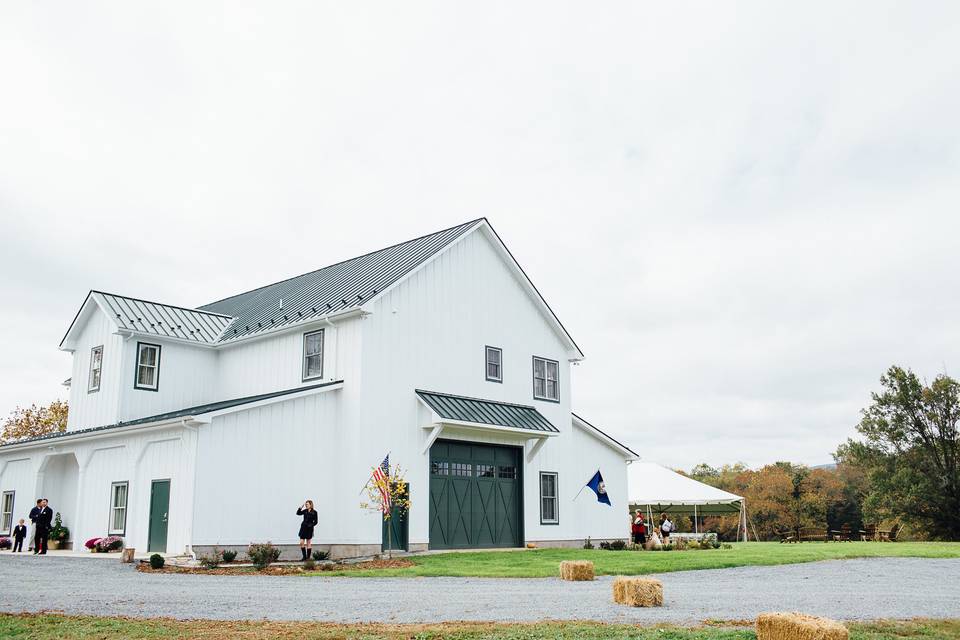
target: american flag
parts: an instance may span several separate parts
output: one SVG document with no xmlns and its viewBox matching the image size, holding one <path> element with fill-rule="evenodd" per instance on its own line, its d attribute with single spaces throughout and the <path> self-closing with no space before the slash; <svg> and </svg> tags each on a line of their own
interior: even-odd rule
<svg viewBox="0 0 960 640">
<path fill-rule="evenodd" d="M 391 506 L 391 502 L 389 484 L 390 469 L 389 462 L 389 452 L 379 466 L 374 469 L 372 477 L 377 488 L 381 495 L 382 499 L 383 513 L 389 513 Z"/>
</svg>

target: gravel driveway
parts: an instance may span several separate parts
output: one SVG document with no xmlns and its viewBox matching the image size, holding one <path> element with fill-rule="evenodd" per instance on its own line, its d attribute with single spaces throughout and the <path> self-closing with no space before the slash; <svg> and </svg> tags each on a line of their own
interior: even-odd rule
<svg viewBox="0 0 960 640">
<path fill-rule="evenodd" d="M 830 561 L 773 567 L 751 567 L 669 573 L 656 576 L 664 582 L 665 606 L 657 609 L 631 609 L 611 603 L 611 577 L 603 576 L 593 582 L 569 583 L 554 579 L 273 577 L 269 576 L 209 576 L 137 573 L 130 565 L 82 558 L 16 557 L 0 553 L 0 612 L 51 610 L 80 614 L 223 619 L 307 619 L 336 622 L 429 622 L 459 620 L 500 621 L 533 621 L 547 619 L 589 619 L 610 622 L 651 622 L 698 623 L 706 619 L 749 619 L 766 610 L 795 610 L 842 619 L 861 619 L 960 616 L 960 559 L 889 558 Z"/>
</svg>

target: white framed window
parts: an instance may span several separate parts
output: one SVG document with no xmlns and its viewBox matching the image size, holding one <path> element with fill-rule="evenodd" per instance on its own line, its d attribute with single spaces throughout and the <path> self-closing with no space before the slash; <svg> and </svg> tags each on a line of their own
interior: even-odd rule
<svg viewBox="0 0 960 640">
<path fill-rule="evenodd" d="M 558 474 L 554 472 L 541 472 L 540 476 L 541 524 L 559 524 L 558 505 Z"/>
<path fill-rule="evenodd" d="M 535 399 L 559 402 L 559 363 L 556 361 L 534 356 L 533 359 L 533 395 Z"/>
<path fill-rule="evenodd" d="M 111 499 L 110 520 L 108 533 L 112 535 L 125 535 L 125 529 L 128 494 L 128 482 L 124 481 L 122 482 L 114 482 L 111 486 Z"/>
<path fill-rule="evenodd" d="M 0 533 L 7 536 L 12 534 L 13 519 L 15 496 L 15 491 L 7 491 L 2 494 L 2 504 L 0 504 Z"/>
<path fill-rule="evenodd" d="M 88 381 L 88 393 L 96 392 L 100 390 L 102 363 L 103 345 L 92 347 L 90 358 L 90 367 Z"/>
<path fill-rule="evenodd" d="M 303 337 L 303 359 L 302 380 L 305 381 L 324 377 L 323 375 L 324 330 L 321 329 L 316 331 L 305 333 Z"/>
<path fill-rule="evenodd" d="M 144 390 L 157 391 L 159 382 L 159 370 L 161 350 L 160 345 L 137 342 L 137 360 L 136 369 L 135 388 Z"/>
<path fill-rule="evenodd" d="M 502 349 L 490 346 L 485 346 L 485 379 L 488 381 L 502 383 Z"/>
</svg>

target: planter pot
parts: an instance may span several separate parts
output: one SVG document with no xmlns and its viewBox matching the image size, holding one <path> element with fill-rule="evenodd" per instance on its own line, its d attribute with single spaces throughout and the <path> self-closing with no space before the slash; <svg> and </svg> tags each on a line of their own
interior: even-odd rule
<svg viewBox="0 0 960 640">
<path fill-rule="evenodd" d="M 60 549 L 61 542 L 58 540 L 48 540 L 48 548 L 52 550 L 56 550 Z"/>
</svg>

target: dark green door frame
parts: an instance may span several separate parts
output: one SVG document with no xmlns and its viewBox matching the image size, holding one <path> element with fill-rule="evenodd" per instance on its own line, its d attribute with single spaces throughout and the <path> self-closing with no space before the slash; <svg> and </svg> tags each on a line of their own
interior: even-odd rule
<svg viewBox="0 0 960 640">
<path fill-rule="evenodd" d="M 170 479 L 152 480 L 151 487 L 151 492 L 148 535 L 148 552 L 166 553 L 167 549 L 167 542 L 170 488 Z"/>
</svg>

